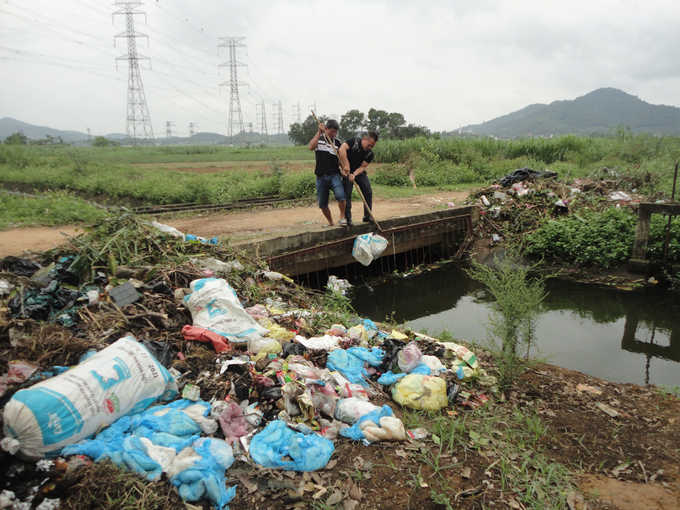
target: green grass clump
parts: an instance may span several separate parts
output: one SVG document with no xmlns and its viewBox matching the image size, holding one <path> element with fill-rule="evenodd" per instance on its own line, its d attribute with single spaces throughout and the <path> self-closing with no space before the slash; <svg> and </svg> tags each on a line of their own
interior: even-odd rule
<svg viewBox="0 0 680 510">
<path fill-rule="evenodd" d="M 106 210 L 65 192 L 51 192 L 41 194 L 36 198 L 0 193 L 0 230 L 6 230 L 12 228 L 41 225 L 48 226 L 57 226 L 84 223 L 91 223 L 102 220 L 107 214 Z"/>
</svg>

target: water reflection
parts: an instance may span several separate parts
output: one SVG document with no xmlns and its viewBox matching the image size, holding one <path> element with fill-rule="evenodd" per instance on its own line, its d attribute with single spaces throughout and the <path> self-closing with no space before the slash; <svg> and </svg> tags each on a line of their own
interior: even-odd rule
<svg viewBox="0 0 680 510">
<path fill-rule="evenodd" d="M 547 282 L 548 297 L 545 302 L 545 310 L 537 329 L 537 352 L 555 364 L 619 382 L 651 383 L 678 386 L 680 382 L 677 364 L 680 360 L 680 305 L 671 293 L 652 290 L 625 292 L 616 289 L 555 280 Z M 446 328 L 457 338 L 480 341 L 486 338 L 484 324 L 488 312 L 483 285 L 471 280 L 459 267 L 453 265 L 403 279 L 395 279 L 377 286 L 373 290 L 359 289 L 353 297 L 353 307 L 362 315 L 378 321 L 390 316 L 399 322 L 406 321 L 415 329 L 425 328 L 432 332 Z"/>
</svg>

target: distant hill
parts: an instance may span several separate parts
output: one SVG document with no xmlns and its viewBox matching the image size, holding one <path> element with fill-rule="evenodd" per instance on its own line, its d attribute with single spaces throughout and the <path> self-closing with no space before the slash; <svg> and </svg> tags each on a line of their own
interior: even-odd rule
<svg viewBox="0 0 680 510">
<path fill-rule="evenodd" d="M 558 101 L 548 104 L 534 104 L 517 111 L 477 125 L 471 125 L 461 128 L 462 132 L 471 132 L 475 134 L 510 138 L 530 136 L 544 136 L 568 134 L 593 135 L 606 133 L 617 126 L 629 127 L 635 133 L 644 132 L 658 134 L 680 134 L 680 108 L 662 105 L 653 105 L 620 90 L 612 88 L 601 88 L 573 100 Z"/>
<path fill-rule="evenodd" d="M 49 136 L 56 138 L 61 137 L 64 142 L 78 145 L 87 144 L 88 135 L 82 132 L 61 130 L 30 124 L 10 118 L 1 118 L 0 123 L 0 142 L 9 136 L 20 131 L 30 140 L 41 140 Z M 200 132 L 191 137 L 181 137 L 173 136 L 170 140 L 166 137 L 155 137 L 156 145 L 176 145 L 229 144 L 229 137 L 220 134 L 205 132 Z M 245 141 L 254 145 L 262 144 L 262 136 L 258 133 L 245 133 Z M 286 135 L 282 135 L 280 142 L 277 135 L 268 135 L 267 142 L 271 144 L 291 144 Z M 110 133 L 103 136 L 111 141 L 124 142 L 126 137 L 125 133 Z M 97 135 L 92 134 L 91 140 Z"/>
<path fill-rule="evenodd" d="M 4 140 L 8 136 L 20 131 L 31 140 L 38 140 L 45 139 L 47 135 L 51 136 L 55 138 L 61 137 L 66 143 L 82 141 L 88 139 L 88 135 L 85 133 L 74 131 L 60 130 L 42 126 L 38 126 L 30 124 L 11 118 L 2 118 L 0 121 L 0 140 Z"/>
</svg>

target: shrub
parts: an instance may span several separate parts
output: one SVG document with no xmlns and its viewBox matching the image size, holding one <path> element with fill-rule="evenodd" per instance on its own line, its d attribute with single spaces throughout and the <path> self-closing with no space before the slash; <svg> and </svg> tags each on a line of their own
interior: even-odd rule
<svg viewBox="0 0 680 510">
<path fill-rule="evenodd" d="M 314 174 L 310 172 L 285 172 L 282 177 L 280 187 L 280 195 L 285 198 L 295 199 L 316 196 L 316 179 Z"/>
<path fill-rule="evenodd" d="M 549 258 L 558 258 L 565 262 L 608 268 L 629 259 L 631 255 L 637 218 L 632 212 L 623 209 L 611 208 L 601 213 L 592 212 L 576 213 L 549 223 L 527 236 L 527 253 Z"/>
<path fill-rule="evenodd" d="M 371 173 L 371 181 L 376 184 L 380 185 L 398 187 L 407 187 L 412 185 L 408 175 L 408 171 L 405 167 L 394 164 L 388 164 L 377 168 Z"/>
</svg>

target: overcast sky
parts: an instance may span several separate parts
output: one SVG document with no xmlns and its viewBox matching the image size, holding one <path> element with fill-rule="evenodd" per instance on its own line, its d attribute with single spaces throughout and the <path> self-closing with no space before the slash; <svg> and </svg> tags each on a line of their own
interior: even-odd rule
<svg viewBox="0 0 680 510">
<path fill-rule="evenodd" d="M 238 80 L 248 85 L 239 88 L 244 123 L 260 131 L 261 117 L 258 113 L 263 101 L 269 135 L 278 133 L 274 115 L 280 100 L 285 132 L 299 103 L 303 120 L 315 103 L 319 114 L 338 118 L 352 108 L 367 113 L 370 108 L 402 113 L 407 121 L 437 131 L 453 130 L 462 125 L 477 124 L 533 104 L 573 99 L 601 87 L 615 87 L 653 104 L 680 105 L 680 4 L 670 0 L 575 0 L 559 2 L 531 0 L 327 1 L 287 0 L 149 0 L 138 8 L 147 15 L 134 15 L 135 30 L 149 37 L 136 38 L 138 55 L 151 58 L 139 63 L 155 137 L 166 137 L 166 121 L 174 122 L 173 135 L 188 136 L 190 122 L 200 131 L 228 134 L 230 100 L 229 71 L 229 48 L 218 48 L 220 37 L 245 37 L 237 51 Z M 125 132 L 126 122 L 128 63 L 115 58 L 127 55 L 126 39 L 113 37 L 125 32 L 125 15 L 111 15 L 122 8 L 104 0 L 0 0 L 0 116 L 48 127 L 100 134 Z"/>
</svg>

